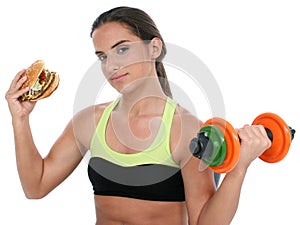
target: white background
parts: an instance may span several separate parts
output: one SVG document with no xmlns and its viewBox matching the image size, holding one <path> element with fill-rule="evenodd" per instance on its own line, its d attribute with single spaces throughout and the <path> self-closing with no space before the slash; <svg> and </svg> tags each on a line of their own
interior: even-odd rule
<svg viewBox="0 0 300 225">
<path fill-rule="evenodd" d="M 115 6 L 125 5 L 138 7 L 146 11 L 154 19 L 166 42 L 173 43 L 194 53 L 206 64 L 218 82 L 225 102 L 226 117 L 236 128 L 251 122 L 258 114 L 268 111 L 276 113 L 283 117 L 290 126 L 300 129 L 298 100 L 299 96 L 299 85 L 296 81 L 300 74 L 300 12 L 299 3 L 295 0 L 261 0 L 243 1 L 239 0 L 179 1 L 66 1 L 33 1 L 11 0 L 0 3 L 1 40 L 0 45 L 0 96 L 1 147 L 0 168 L 1 181 L 0 190 L 0 224 L 95 224 L 95 217 L 92 188 L 87 175 L 87 163 L 85 159 L 69 178 L 46 197 L 40 200 L 27 200 L 23 194 L 16 169 L 13 134 L 11 124 L 11 118 L 4 97 L 12 79 L 18 71 L 29 66 L 35 59 L 44 59 L 47 67 L 57 71 L 61 76 L 60 88 L 49 98 L 39 102 L 31 116 L 31 123 L 34 139 L 42 155 L 46 155 L 49 149 L 73 115 L 73 107 L 78 86 L 86 71 L 96 60 L 92 43 L 89 34 L 92 23 L 99 14 Z M 270 224 L 300 224 L 298 203 L 300 199 L 298 176 L 300 154 L 298 133 L 285 160 L 275 164 L 267 164 L 258 159 L 251 166 L 244 182 L 238 211 L 231 225 Z M 197 115 L 204 121 L 209 119 L 208 106 L 204 104 L 197 106 Z M 115 96 L 106 92 L 106 100 Z M 189 94 L 192 90 L 182 84 Z M 169 79 L 177 82 L 169 72 Z"/>
</svg>

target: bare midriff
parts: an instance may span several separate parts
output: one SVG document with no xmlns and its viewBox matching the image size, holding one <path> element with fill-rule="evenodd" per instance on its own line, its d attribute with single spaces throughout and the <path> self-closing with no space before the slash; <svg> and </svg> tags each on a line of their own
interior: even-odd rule
<svg viewBox="0 0 300 225">
<path fill-rule="evenodd" d="M 129 198 L 109 196 L 103 196 L 95 195 L 96 219 L 97 217 L 96 225 L 161 225 L 187 225 L 187 214 L 185 202 L 163 202 L 143 200 Z"/>
</svg>

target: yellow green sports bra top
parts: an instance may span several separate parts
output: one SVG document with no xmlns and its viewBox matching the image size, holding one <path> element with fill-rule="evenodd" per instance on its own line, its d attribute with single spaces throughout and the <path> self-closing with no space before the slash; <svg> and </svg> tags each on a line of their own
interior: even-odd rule
<svg viewBox="0 0 300 225">
<path fill-rule="evenodd" d="M 172 99 L 167 99 L 160 126 L 156 137 L 150 147 L 140 152 L 133 154 L 124 154 L 116 152 L 107 145 L 106 140 L 106 127 L 111 113 L 120 100 L 118 99 L 106 107 L 100 119 L 90 144 L 91 156 L 88 166 L 88 172 L 89 178 L 92 184 L 95 195 L 124 197 L 125 198 L 131 198 L 154 201 L 172 201 L 180 202 L 185 201 L 185 196 L 183 180 L 180 167 L 172 158 L 169 145 L 170 137 L 170 132 L 173 118 L 176 107 L 176 103 Z"/>
<path fill-rule="evenodd" d="M 170 149 L 170 134 L 173 118 L 175 111 L 176 107 L 176 103 L 172 99 L 168 98 L 167 99 L 162 117 L 161 122 L 157 135 L 154 140 L 152 144 L 146 149 L 137 153 L 131 154 L 118 153 L 109 147 L 106 141 L 106 129 L 108 121 L 112 112 L 119 102 L 120 97 L 113 102 L 105 108 L 97 126 L 90 145 L 91 157 L 98 157 L 106 160 L 110 162 L 124 167 L 141 165 L 146 164 L 160 164 L 173 167 L 179 168 L 179 165 L 173 160 Z"/>
</svg>

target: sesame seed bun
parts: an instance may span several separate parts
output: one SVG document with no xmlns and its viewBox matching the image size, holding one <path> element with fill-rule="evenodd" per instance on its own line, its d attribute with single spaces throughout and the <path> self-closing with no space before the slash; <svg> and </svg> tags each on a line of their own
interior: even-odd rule
<svg viewBox="0 0 300 225">
<path fill-rule="evenodd" d="M 24 74 L 27 78 L 26 82 L 22 85 L 22 89 L 28 86 L 30 89 L 27 93 L 23 94 L 20 98 L 20 100 L 25 101 L 23 100 L 35 101 L 48 97 L 56 90 L 59 84 L 60 78 L 59 80 L 59 75 L 55 72 L 51 72 L 44 67 L 45 64 L 43 60 L 36 60 L 32 65 L 27 68 Z"/>
</svg>

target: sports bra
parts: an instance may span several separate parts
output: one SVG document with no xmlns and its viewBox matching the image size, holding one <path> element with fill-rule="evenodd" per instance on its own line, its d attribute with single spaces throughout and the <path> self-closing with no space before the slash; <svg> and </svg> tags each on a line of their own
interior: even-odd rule
<svg viewBox="0 0 300 225">
<path fill-rule="evenodd" d="M 91 141 L 90 147 L 91 157 L 89 161 L 88 170 L 89 178 L 92 184 L 95 195 L 114 196 L 124 197 L 156 201 L 185 201 L 184 188 L 180 167 L 173 159 L 170 150 L 170 134 L 173 118 L 176 107 L 176 103 L 168 97 L 167 99 L 158 132 L 152 144 L 146 149 L 137 153 L 129 154 L 119 153 L 110 148 L 106 142 L 106 129 L 111 113 L 119 102 L 120 97 L 104 109 L 103 113 L 99 121 Z"/>
</svg>

